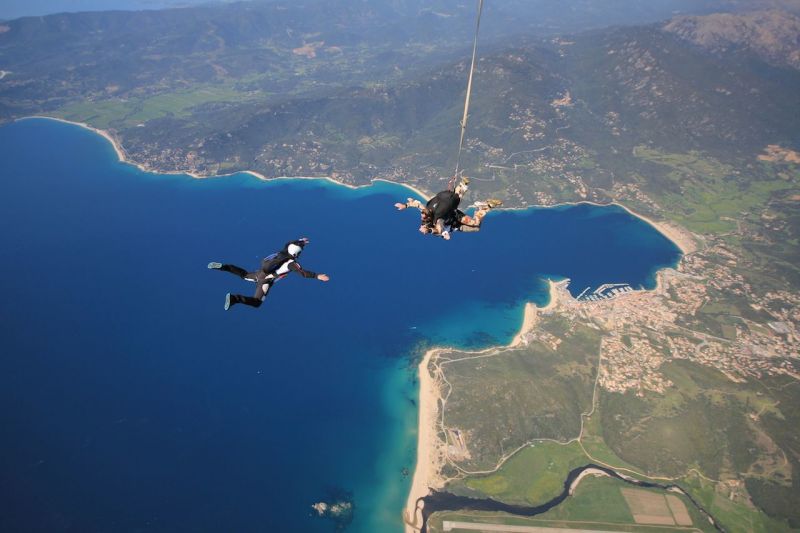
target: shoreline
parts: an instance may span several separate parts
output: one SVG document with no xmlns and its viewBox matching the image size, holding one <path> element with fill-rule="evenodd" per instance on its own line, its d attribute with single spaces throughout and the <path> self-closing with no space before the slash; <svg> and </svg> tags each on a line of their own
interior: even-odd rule
<svg viewBox="0 0 800 533">
<path fill-rule="evenodd" d="M 600 203 L 588 200 L 582 200 L 570 202 L 562 202 L 550 205 L 531 205 L 524 207 L 513 207 L 507 208 L 501 207 L 494 209 L 497 211 L 524 211 L 530 209 L 542 209 L 581 205 L 586 204 L 599 207 L 617 206 L 636 218 L 640 219 L 655 229 L 674 244 L 680 250 L 683 255 L 687 255 L 696 251 L 700 240 L 698 236 L 674 222 L 667 220 L 656 221 L 645 215 L 640 214 L 629 207 L 616 201 L 612 201 L 607 203 Z"/>
<path fill-rule="evenodd" d="M 203 179 L 220 178 L 242 173 L 250 175 L 262 181 L 268 182 L 279 180 L 321 180 L 353 190 L 359 189 L 371 186 L 377 181 L 398 185 L 408 189 L 423 199 L 431 198 L 432 194 L 415 186 L 379 177 L 372 178 L 370 184 L 357 186 L 343 183 L 336 180 L 329 176 L 314 177 L 292 176 L 282 176 L 271 178 L 252 170 L 245 170 L 224 174 L 217 174 L 212 176 L 202 175 L 189 171 L 165 171 L 150 169 L 139 163 L 134 162 L 129 159 L 122 145 L 106 130 L 94 127 L 86 123 L 68 120 L 63 118 L 40 115 L 34 115 L 13 120 L 17 122 L 32 119 L 45 119 L 78 126 L 93 132 L 105 138 L 113 147 L 120 162 L 132 165 L 143 172 L 170 175 L 187 175 L 196 179 Z M 563 202 L 549 206 L 537 205 L 520 208 L 497 208 L 498 211 L 526 210 L 533 208 L 545 208 L 585 204 L 601 207 L 616 205 L 635 217 L 640 219 L 650 225 L 678 247 L 684 256 L 697 250 L 697 239 L 694 234 L 670 221 L 657 221 L 634 211 L 628 207 L 615 201 L 605 204 L 584 200 L 575 202 Z"/>
<path fill-rule="evenodd" d="M 432 484 L 436 486 L 439 480 L 438 471 L 441 466 L 441 459 L 436 452 L 436 422 L 439 412 L 439 404 L 440 394 L 433 378 L 428 370 L 428 366 L 432 358 L 442 350 L 442 348 L 434 348 L 427 351 L 418 368 L 419 384 L 417 457 L 411 486 L 403 514 L 405 533 L 414 533 L 420 530 L 423 520 L 419 499 L 427 495 Z"/>
<path fill-rule="evenodd" d="M 430 374 L 428 367 L 432 359 L 449 348 L 438 347 L 428 350 L 418 368 L 419 382 L 417 460 L 411 486 L 403 514 L 405 533 L 417 533 L 422 525 L 421 510 L 424 506 L 419 506 L 419 500 L 427 495 L 431 488 L 439 488 L 443 480 L 438 473 L 445 460 L 440 448 L 443 443 L 437 442 L 437 429 L 436 425 L 439 415 L 439 402 L 441 395 L 434 377 Z M 523 323 L 519 331 L 507 345 L 491 347 L 482 351 L 514 348 L 526 344 L 526 335 L 534 329 L 541 314 L 553 310 L 560 301 L 562 289 L 570 282 L 566 279 L 558 281 L 548 280 L 549 302 L 541 308 L 530 302 L 526 303 L 524 310 Z"/>
<path fill-rule="evenodd" d="M 94 127 L 86 123 L 68 120 L 63 118 L 40 115 L 33 115 L 26 117 L 14 119 L 14 123 L 32 119 L 50 120 L 73 125 L 89 130 L 107 140 L 112 146 L 120 162 L 134 166 L 140 171 L 153 174 L 174 175 L 187 175 L 195 179 L 208 179 L 229 177 L 238 174 L 247 174 L 260 180 L 266 182 L 281 180 L 322 180 L 334 185 L 341 186 L 352 190 L 356 190 L 372 186 L 376 182 L 384 182 L 400 186 L 408 189 L 423 199 L 429 198 L 433 195 L 412 185 L 378 177 L 372 178 L 369 184 L 356 186 L 337 181 L 329 176 L 316 177 L 312 176 L 281 176 L 270 178 L 253 170 L 243 170 L 225 174 L 203 175 L 188 171 L 167 171 L 148 168 L 141 164 L 131 161 L 120 142 L 115 139 L 108 131 Z"/>
<path fill-rule="evenodd" d="M 340 182 L 329 176 L 313 177 L 315 176 L 283 176 L 271 178 L 252 170 L 247 170 L 229 174 L 212 176 L 215 178 L 229 176 L 239 173 L 248 174 L 262 181 L 269 182 L 279 180 L 319 180 L 328 182 L 333 185 L 344 187 L 351 190 L 357 190 L 373 186 L 375 182 L 382 182 L 400 186 L 408 189 L 423 199 L 430 197 L 430 194 L 412 185 L 402 183 L 379 177 L 372 178 L 370 183 L 365 185 L 353 185 Z M 205 179 L 210 177 L 197 177 L 200 179 Z"/>
<path fill-rule="evenodd" d="M 631 215 L 642 220 L 654 228 L 677 247 L 683 255 L 687 255 L 697 250 L 697 239 L 695 235 L 689 231 L 668 220 L 660 221 L 656 221 L 646 216 L 636 212 L 626 206 L 615 201 L 607 204 L 602 204 L 590 201 L 582 201 L 578 202 L 569 202 L 556 205 L 573 205 L 586 204 L 601 207 L 612 205 L 617 206 L 621 208 Z"/>
<path fill-rule="evenodd" d="M 500 349 L 513 348 L 527 344 L 526 335 L 533 330 L 537 323 L 541 314 L 551 312 L 559 302 L 561 297 L 559 289 L 568 286 L 569 279 L 555 281 L 548 278 L 548 291 L 549 299 L 547 304 L 541 307 L 532 302 L 526 302 L 523 313 L 523 322 L 519 331 L 508 345 L 492 347 L 491 349 Z"/>
<path fill-rule="evenodd" d="M 633 216 L 642 220 L 652 226 L 665 237 L 676 245 L 684 256 L 692 253 L 697 250 L 697 237 L 688 230 L 681 227 L 675 223 L 667 220 L 661 221 L 656 221 L 646 216 L 636 212 L 624 205 L 616 202 L 609 204 L 600 204 L 593 202 L 580 202 L 598 206 L 611 205 L 617 205 Z"/>
</svg>

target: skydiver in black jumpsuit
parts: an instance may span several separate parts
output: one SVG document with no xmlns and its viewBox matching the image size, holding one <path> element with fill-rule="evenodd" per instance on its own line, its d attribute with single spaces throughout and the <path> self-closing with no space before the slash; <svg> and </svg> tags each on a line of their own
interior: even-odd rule
<svg viewBox="0 0 800 533">
<path fill-rule="evenodd" d="M 306 278 L 315 278 L 326 283 L 330 278 L 325 274 L 319 274 L 303 269 L 296 260 L 309 240 L 304 238 L 287 243 L 281 251 L 266 258 L 262 262 L 261 268 L 253 272 L 249 272 L 242 268 L 234 265 L 215 262 L 209 263 L 208 268 L 229 272 L 245 280 L 256 283 L 256 291 L 253 297 L 230 293 L 226 294 L 224 309 L 228 310 L 231 306 L 239 303 L 255 307 L 260 307 L 273 284 L 290 273 L 295 272 Z"/>
</svg>

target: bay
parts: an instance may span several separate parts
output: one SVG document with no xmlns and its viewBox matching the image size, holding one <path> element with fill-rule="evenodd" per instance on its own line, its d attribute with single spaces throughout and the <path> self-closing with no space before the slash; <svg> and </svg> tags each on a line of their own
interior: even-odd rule
<svg viewBox="0 0 800 533">
<path fill-rule="evenodd" d="M 651 226 L 618 207 L 581 205 L 491 213 L 478 234 L 456 234 L 450 242 L 418 234 L 416 213 L 395 211 L 392 204 L 409 196 L 409 189 L 384 182 L 357 191 L 317 180 L 260 181 L 247 174 L 208 179 L 146 173 L 118 161 L 108 142 L 83 128 L 47 120 L 27 120 L 0 127 L 0 316 L 0 423 L 5 430 L 0 449 L 0 529 L 12 531 L 332 531 L 335 524 L 315 517 L 310 505 L 340 492 L 352 495 L 356 517 L 347 531 L 402 531 L 401 516 L 415 462 L 417 390 L 414 359 L 430 344 L 477 348 L 510 341 L 521 325 L 524 302 L 547 303 L 546 278 L 570 278 L 573 293 L 608 282 L 653 288 L 656 269 L 676 264 L 680 251 Z M 225 292 L 251 293 L 253 286 L 233 276 L 205 268 L 209 261 L 230 262 L 249 269 L 289 240 L 304 235 L 312 240 L 300 259 L 305 268 L 332 276 L 329 284 L 292 276 L 276 284 L 262 308 L 222 308 Z"/>
</svg>

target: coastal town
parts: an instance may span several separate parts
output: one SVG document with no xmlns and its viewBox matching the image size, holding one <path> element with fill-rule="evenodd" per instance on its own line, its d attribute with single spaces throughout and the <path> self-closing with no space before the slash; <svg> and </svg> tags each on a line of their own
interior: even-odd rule
<svg viewBox="0 0 800 533">
<path fill-rule="evenodd" d="M 647 390 L 662 393 L 672 384 L 658 370 L 666 360 L 687 359 L 721 370 L 732 380 L 769 375 L 787 375 L 800 380 L 800 335 L 798 331 L 800 296 L 788 291 L 776 291 L 755 297 L 751 305 L 760 310 L 772 309 L 768 328 L 742 317 L 728 338 L 709 333 L 697 313 L 711 301 L 708 290 L 740 291 L 749 288 L 741 277 L 718 263 L 710 269 L 708 254 L 725 253 L 725 248 L 711 248 L 685 255 L 676 270 L 670 269 L 659 272 L 657 288 L 653 291 L 634 291 L 627 287 L 606 289 L 598 294 L 590 293 L 577 299 L 568 293 L 565 285 L 557 285 L 556 304 L 547 314 L 559 314 L 572 320 L 596 324 L 604 333 L 601 357 L 600 385 L 606 390 L 618 392 Z M 549 333 L 532 330 L 524 335 L 527 341 L 539 340 L 551 344 L 556 342 Z"/>
</svg>

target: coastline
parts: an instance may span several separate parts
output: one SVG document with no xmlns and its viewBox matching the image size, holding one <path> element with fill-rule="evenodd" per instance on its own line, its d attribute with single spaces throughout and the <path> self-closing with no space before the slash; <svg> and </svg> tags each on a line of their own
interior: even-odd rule
<svg viewBox="0 0 800 533">
<path fill-rule="evenodd" d="M 518 347 L 527 344 L 526 335 L 533 330 L 538 322 L 540 316 L 553 310 L 559 302 L 562 295 L 561 289 L 565 289 L 569 282 L 567 279 L 556 281 L 548 278 L 548 292 L 549 298 L 548 302 L 545 306 L 540 307 L 531 302 L 526 303 L 523 314 L 523 323 L 519 331 L 508 345 L 495 347 L 492 349 L 501 349 Z"/>
<path fill-rule="evenodd" d="M 687 255 L 697 250 L 697 238 L 694 234 L 687 230 L 670 221 L 656 221 L 646 216 L 636 212 L 626 206 L 615 201 L 605 204 L 585 200 L 577 202 L 566 202 L 547 207 L 553 207 L 573 205 L 587 204 L 600 207 L 604 207 L 612 205 L 619 207 L 631 215 L 642 220 L 654 228 L 665 237 L 678 247 L 683 255 Z"/>
<path fill-rule="evenodd" d="M 141 170 L 145 170 L 142 166 L 129 161 L 121 146 L 111 135 L 108 131 L 96 128 L 86 123 L 71 121 L 65 119 L 40 115 L 31 116 L 15 119 L 15 122 L 19 122 L 32 119 L 40 119 L 51 120 L 63 123 L 75 125 L 91 131 L 107 140 L 113 147 L 119 160 L 122 162 L 134 165 Z"/>
<path fill-rule="evenodd" d="M 45 119 L 75 125 L 96 133 L 106 139 L 113 147 L 120 162 L 132 165 L 144 172 L 171 175 L 184 174 L 196 179 L 205 179 L 230 176 L 241 173 L 248 174 L 260 180 L 267 182 L 275 180 L 321 180 L 353 190 L 371 186 L 374 182 L 378 181 L 398 185 L 408 189 L 423 199 L 431 198 L 432 194 L 415 186 L 379 177 L 372 178 L 369 185 L 356 186 L 340 182 L 329 176 L 314 177 L 292 176 L 282 176 L 271 178 L 252 170 L 246 170 L 210 176 L 197 174 L 190 171 L 165 171 L 150 169 L 139 163 L 135 163 L 129 159 L 122 145 L 108 131 L 97 128 L 85 123 L 67 120 L 62 118 L 38 115 L 15 119 L 15 121 L 22 121 L 30 119 Z M 556 207 L 570 205 L 588 204 L 602 207 L 610 205 L 615 205 L 623 209 L 631 215 L 644 221 L 653 227 L 678 247 L 684 256 L 697 250 L 697 239 L 692 233 L 669 221 L 657 221 L 634 211 L 630 208 L 617 202 L 612 202 L 605 204 L 585 200 L 576 202 L 565 202 L 549 206 L 530 206 L 523 208 L 501 208 L 497 210 L 516 210 L 546 207 Z"/>
<path fill-rule="evenodd" d="M 612 201 L 607 203 L 601 203 L 588 200 L 581 200 L 570 202 L 562 202 L 549 205 L 531 205 L 523 207 L 501 207 L 494 209 L 497 211 L 524 211 L 529 209 L 546 208 L 555 208 L 567 206 L 575 206 L 585 204 L 600 207 L 616 206 L 622 209 L 631 215 L 642 220 L 654 228 L 665 237 L 678 247 L 683 255 L 691 254 L 698 249 L 698 244 L 701 240 L 698 236 L 674 222 L 667 220 L 656 221 L 649 217 L 641 214 L 635 211 L 629 207 L 616 201 Z"/>
<path fill-rule="evenodd" d="M 649 224 L 677 246 L 683 255 L 687 255 L 697 250 L 697 239 L 695 235 L 687 230 L 670 221 L 655 221 L 648 217 L 634 211 L 628 207 L 613 201 L 612 205 L 617 205 L 633 216 L 638 218 Z M 595 205 L 601 206 L 604 204 L 598 204 L 591 202 L 586 202 Z"/>
<path fill-rule="evenodd" d="M 446 452 L 442 449 L 443 443 L 438 441 L 436 423 L 439 416 L 439 404 L 441 395 L 438 384 L 429 371 L 430 362 L 440 353 L 448 348 L 437 347 L 428 350 L 418 368 L 419 378 L 419 404 L 417 450 L 417 461 L 409 494 L 403 514 L 405 533 L 417 533 L 422 525 L 421 511 L 424 505 L 418 505 L 419 500 L 427 495 L 431 488 L 440 488 L 444 481 L 438 473 L 444 464 Z M 540 308 L 531 302 L 526 303 L 524 310 L 523 323 L 518 333 L 508 345 L 489 348 L 488 350 L 498 350 L 517 347 L 526 344 L 526 335 L 534 329 L 541 314 L 553 310 L 562 296 L 562 289 L 566 287 L 570 280 L 553 281 L 548 279 L 549 300 L 546 306 Z"/>
<path fill-rule="evenodd" d="M 439 384 L 428 368 L 431 361 L 447 348 L 438 347 L 427 351 L 419 367 L 419 393 L 418 418 L 417 461 L 404 513 L 405 532 L 414 533 L 422 523 L 420 511 L 417 507 L 417 500 L 428 494 L 429 488 L 438 488 L 444 483 L 439 473 L 447 455 L 439 441 L 436 429 L 440 396 Z M 108 131 L 99 129 L 86 124 L 49 116 L 32 116 L 15 120 L 19 121 L 36 118 L 50 120 L 79 126 L 101 136 L 111 143 L 120 162 L 131 164 L 143 172 L 178 175 L 183 174 L 196 179 L 205 179 L 245 173 L 263 181 L 286 180 L 322 180 L 354 190 L 372 186 L 368 185 L 355 186 L 339 182 L 329 176 L 319 177 L 281 177 L 269 178 L 254 171 L 246 170 L 228 174 L 205 176 L 189 172 L 165 172 L 149 169 L 140 164 L 130 161 L 123 147 Z M 597 206 L 617 205 L 635 217 L 649 224 L 677 246 L 684 255 L 691 253 L 697 249 L 697 241 L 690 232 L 668 221 L 657 222 L 615 202 L 604 204 L 588 201 L 562 203 L 549 207 L 586 203 Z M 530 302 L 525 304 L 522 327 L 509 345 L 494 348 L 516 347 L 525 344 L 527 334 L 535 328 L 541 314 L 554 308 L 562 296 L 560 288 L 566 286 L 567 280 L 555 282 L 549 279 L 549 303 L 541 308 Z M 428 193 L 413 186 L 381 178 L 373 178 L 371 182 L 381 181 L 403 186 L 422 198 L 429 197 Z M 656 279 L 656 292 L 661 284 L 660 272 Z"/>
<path fill-rule="evenodd" d="M 535 304 L 531 302 L 526 302 L 523 313 L 523 323 L 519 331 L 512 340 L 508 347 L 516 347 L 525 344 L 525 334 L 533 329 L 537 321 L 538 315 Z M 548 306 L 550 306 L 553 298 L 551 297 Z M 552 287 L 547 290 L 552 291 Z"/>
<path fill-rule="evenodd" d="M 423 520 L 421 509 L 425 505 L 417 500 L 427 495 L 431 487 L 436 488 L 441 481 L 438 472 L 443 462 L 443 457 L 437 452 L 436 421 L 438 416 L 440 393 L 433 377 L 428 370 L 428 366 L 433 357 L 443 350 L 440 348 L 435 348 L 427 351 L 418 368 L 419 378 L 419 385 L 417 459 L 411 486 L 403 515 L 406 533 L 414 533 L 420 530 Z"/>
<path fill-rule="evenodd" d="M 63 118 L 40 115 L 34 115 L 13 120 L 17 122 L 32 119 L 44 119 L 74 125 L 91 131 L 107 140 L 112 146 L 120 162 L 131 165 L 143 172 L 170 175 L 187 175 L 195 179 L 203 179 L 220 178 L 240 174 L 247 174 L 265 182 L 280 180 L 323 180 L 335 185 L 354 190 L 372 186 L 377 181 L 394 184 L 408 189 L 421 198 L 425 199 L 430 198 L 431 194 L 416 187 L 415 186 L 378 177 L 372 179 L 370 184 L 357 186 L 347 184 L 337 181 L 329 176 L 314 177 L 296 176 L 281 176 L 270 178 L 253 170 L 246 170 L 223 174 L 211 175 L 203 175 L 188 171 L 167 171 L 148 168 L 141 164 L 131 161 L 120 142 L 115 139 L 109 132 L 92 126 L 86 123 L 68 120 Z"/>
<path fill-rule="evenodd" d="M 277 180 L 319 180 L 326 181 L 333 185 L 344 187 L 351 190 L 356 190 L 372 186 L 376 182 L 383 182 L 404 187 L 410 190 L 423 199 L 430 198 L 430 194 L 414 186 L 398 182 L 383 178 L 372 178 L 370 184 L 357 186 L 344 183 L 337 181 L 329 176 L 316 177 L 312 176 L 305 177 L 299 176 L 283 176 L 272 178 L 267 177 L 255 171 L 249 170 L 239 172 L 251 175 L 260 180 L 267 182 Z M 219 177 L 229 176 L 233 174 L 214 176 Z M 204 178 L 198 176 L 200 179 Z"/>
<path fill-rule="evenodd" d="M 412 484 L 404 513 L 405 533 L 417 533 L 421 524 L 421 510 L 424 505 L 417 507 L 418 500 L 428 495 L 431 489 L 440 489 L 443 481 L 439 473 L 446 459 L 446 451 L 442 449 L 443 443 L 437 441 L 437 433 L 436 422 L 439 415 L 440 390 L 428 369 L 431 361 L 440 353 L 449 349 L 438 347 L 428 351 L 419 367 L 420 393 L 417 462 Z M 528 335 L 536 326 L 542 314 L 548 313 L 564 303 L 580 303 L 568 292 L 569 278 L 557 281 L 548 278 L 548 287 L 549 301 L 545 306 L 540 307 L 531 302 L 525 304 L 523 323 L 519 331 L 508 345 L 491 347 L 474 353 L 497 352 L 526 345 Z M 644 292 L 659 292 L 664 285 L 664 277 L 671 272 L 678 273 L 672 268 L 660 269 L 656 276 L 656 286 Z M 582 474 L 570 488 L 570 494 L 574 491 L 581 479 L 587 475 L 605 475 L 593 469 Z M 519 449 L 501 459 L 499 466 L 516 453 Z M 409 520 L 410 515 L 414 520 Z"/>
</svg>

